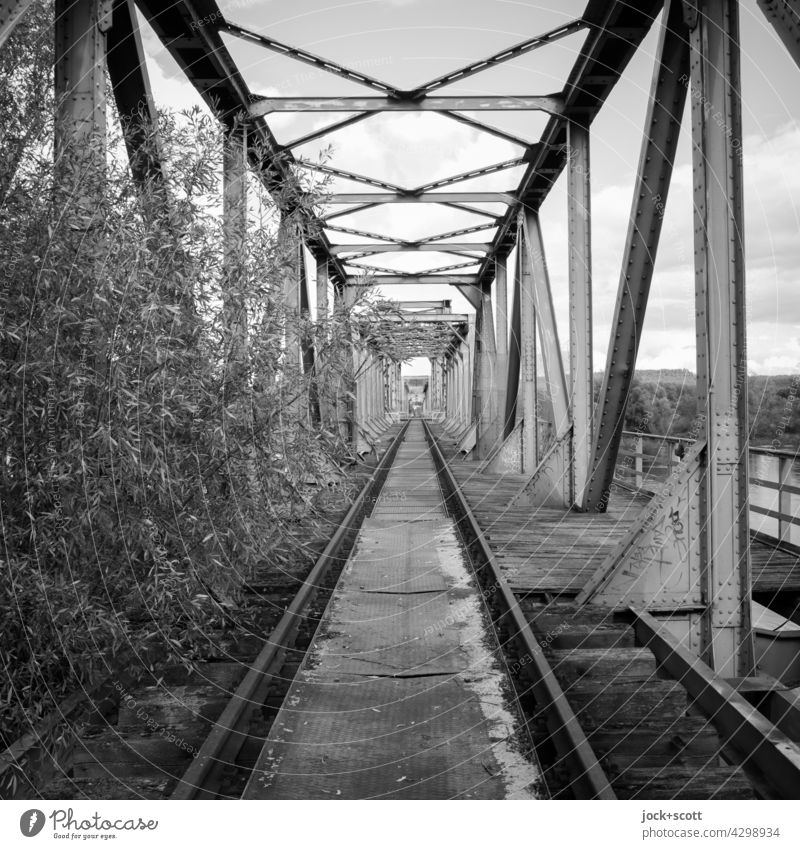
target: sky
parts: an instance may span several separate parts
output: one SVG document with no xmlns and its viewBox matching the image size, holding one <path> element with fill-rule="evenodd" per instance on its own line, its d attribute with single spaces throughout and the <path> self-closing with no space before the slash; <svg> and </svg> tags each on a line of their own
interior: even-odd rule
<svg viewBox="0 0 800 849">
<path fill-rule="evenodd" d="M 800 72 L 754 0 L 741 0 L 744 179 L 749 371 L 764 374 L 800 372 L 800 240 L 798 234 L 800 191 Z M 581 14 L 586 0 L 527 2 L 520 0 L 361 0 L 335 3 L 312 0 L 221 0 L 220 5 L 229 21 L 341 63 L 399 87 L 408 88 L 566 22 Z M 591 127 L 594 370 L 604 369 L 657 38 L 656 24 Z M 409 187 L 448 175 L 516 157 L 521 148 L 434 114 L 398 113 L 372 118 L 294 151 L 298 155 Z M 682 132 L 637 365 L 638 369 L 695 368 L 691 152 L 687 113 Z M 512 62 L 441 89 L 440 94 L 538 95 L 560 91 L 585 38 L 577 33 Z M 339 96 L 371 94 L 370 90 L 227 35 L 225 41 L 253 92 L 273 96 Z M 481 222 L 480 218 L 436 205 L 395 204 L 338 219 L 340 224 L 408 239 Z M 562 175 L 540 211 L 562 349 L 568 342 L 566 175 Z M 155 100 L 160 107 L 179 109 L 201 101 L 154 34 L 141 22 Z M 478 114 L 474 116 L 532 142 L 537 140 L 546 120 L 540 112 Z M 341 116 L 270 115 L 269 124 L 280 143 L 294 139 Z M 461 295 L 450 286 L 382 286 L 384 296 L 400 299 L 452 299 L 454 311 L 470 311 Z M 458 258 L 439 253 L 382 254 L 371 261 L 390 268 L 413 270 L 459 262 Z M 511 190 L 517 185 L 520 168 L 461 184 L 452 190 Z M 335 181 L 331 190 L 364 192 L 367 188 L 350 182 Z M 335 242 L 366 241 L 360 238 L 331 233 Z M 475 241 L 490 241 L 493 230 L 474 236 Z"/>
</svg>

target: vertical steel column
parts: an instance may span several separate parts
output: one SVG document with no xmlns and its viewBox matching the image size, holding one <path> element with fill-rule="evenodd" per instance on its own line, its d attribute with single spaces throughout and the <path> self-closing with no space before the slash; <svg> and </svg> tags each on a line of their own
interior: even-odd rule
<svg viewBox="0 0 800 849">
<path fill-rule="evenodd" d="M 300 313 L 300 284 L 299 277 L 301 269 L 300 256 L 302 244 L 294 221 L 284 215 L 281 219 L 278 232 L 278 249 L 282 265 L 283 291 L 283 304 L 285 313 L 286 329 L 285 333 L 286 361 L 292 371 L 296 369 L 301 374 L 303 362 L 301 345 L 297 325 Z"/>
<path fill-rule="evenodd" d="M 55 42 L 55 86 L 56 106 L 54 154 L 59 183 L 70 193 L 74 186 L 82 213 L 87 217 L 93 217 L 98 211 L 97 200 L 106 166 L 106 114 L 105 33 L 110 27 L 110 7 L 98 0 L 55 0 L 54 38 Z"/>
<path fill-rule="evenodd" d="M 498 441 L 498 402 L 499 398 L 498 385 L 497 349 L 495 336 L 492 304 L 491 287 L 487 285 L 482 290 L 480 318 L 476 320 L 476 345 L 479 349 L 476 365 L 478 381 L 478 400 L 476 413 L 477 429 L 476 456 L 481 459 L 487 456 Z"/>
<path fill-rule="evenodd" d="M 322 350 L 328 339 L 329 300 L 328 295 L 328 262 L 326 258 L 318 256 L 315 259 L 316 300 L 316 348 L 314 360 L 315 394 L 318 403 L 321 422 L 324 427 L 336 428 L 331 419 L 330 388 L 326 385 L 329 378 L 328 364 Z"/>
<path fill-rule="evenodd" d="M 524 215 L 523 223 L 526 247 L 525 260 L 530 264 L 533 280 L 533 297 L 540 334 L 540 340 L 544 369 L 553 409 L 555 435 L 557 439 L 565 434 L 569 426 L 568 392 L 565 377 L 546 260 L 538 214 L 528 211 Z"/>
<path fill-rule="evenodd" d="M 247 133 L 245 127 L 237 127 L 228 134 L 223 144 L 223 251 L 224 273 L 223 291 L 224 353 L 227 379 L 235 381 L 243 379 L 246 373 L 247 347 L 247 310 L 243 292 L 243 279 L 246 272 L 247 212 L 247 158 L 248 154 Z"/>
<path fill-rule="evenodd" d="M 447 364 L 447 392 L 448 404 L 447 411 L 448 427 L 454 429 L 458 429 L 457 412 L 457 400 L 456 365 L 457 353 L 453 352 Z"/>
<path fill-rule="evenodd" d="M 374 424 L 375 414 L 374 381 L 374 356 L 371 349 L 367 348 L 367 363 L 364 377 L 365 393 L 365 423 L 368 429 L 372 429 Z"/>
<path fill-rule="evenodd" d="M 588 480 L 593 442 L 593 385 L 592 318 L 591 225 L 590 148 L 589 128 L 572 120 L 568 126 L 568 220 L 570 331 L 570 390 L 572 421 L 572 458 L 573 492 L 576 503 L 582 503 L 582 494 Z"/>
<path fill-rule="evenodd" d="M 366 402 L 365 379 L 365 373 L 367 362 L 367 354 L 363 347 L 360 338 L 355 349 L 356 361 L 356 373 L 357 377 L 355 391 L 355 407 L 356 413 L 355 418 L 356 432 L 366 428 Z"/>
<path fill-rule="evenodd" d="M 517 260 L 515 264 L 515 269 L 513 287 L 513 304 L 512 309 L 507 360 L 505 403 L 505 419 L 503 429 L 503 439 L 507 438 L 513 430 L 516 424 L 518 413 L 519 386 L 521 351 L 521 299 L 520 294 L 521 282 L 520 278 L 521 262 L 521 254 L 525 251 L 523 233 L 522 228 L 517 229 Z"/>
<path fill-rule="evenodd" d="M 520 334 L 520 369 L 519 390 L 522 400 L 521 414 L 522 420 L 522 471 L 529 474 L 536 468 L 538 457 L 538 420 L 536 374 L 537 370 L 536 353 L 536 313 L 533 276 L 529 248 L 525 234 L 522 232 L 517 244 L 526 246 L 518 251 L 519 272 Z"/>
<path fill-rule="evenodd" d="M 328 319 L 329 315 L 329 306 L 328 289 L 329 279 L 328 260 L 323 257 L 316 257 L 316 303 L 317 301 L 316 313 L 317 321 L 323 321 Z"/>
<path fill-rule="evenodd" d="M 703 617 L 704 659 L 725 677 L 747 676 L 753 673 L 754 657 L 750 618 L 751 589 L 749 555 L 746 349 L 742 190 L 740 69 L 738 0 L 703 0 L 691 30 L 692 129 L 693 140 L 697 357 L 697 385 L 700 409 L 705 411 L 706 443 L 706 472 L 701 481 L 701 498 L 705 514 L 691 531 L 702 535 L 706 612 Z"/>
<path fill-rule="evenodd" d="M 115 0 L 113 10 L 113 25 L 107 32 L 107 67 L 128 154 L 132 176 L 140 186 L 148 187 L 148 181 L 162 182 L 163 178 L 162 154 L 157 129 L 157 114 L 149 77 L 143 45 L 137 21 L 134 0 Z M 158 216 L 163 216 L 167 211 L 168 198 L 159 198 L 161 209 L 151 211 Z"/>
<path fill-rule="evenodd" d="M 476 364 L 476 322 L 474 316 L 469 316 L 467 333 L 465 345 L 464 362 L 464 399 L 465 403 L 464 412 L 464 428 L 469 427 L 473 419 L 475 412 L 473 406 L 473 377 Z"/>
<path fill-rule="evenodd" d="M 454 413 L 457 433 L 461 431 L 463 427 L 463 391 L 462 368 L 462 355 L 460 349 L 455 354 L 453 360 L 453 383 Z"/>
<path fill-rule="evenodd" d="M 446 402 L 447 398 L 446 381 L 446 375 L 447 357 L 443 356 L 440 360 L 439 365 L 439 385 L 440 407 L 444 416 L 446 416 Z"/>
<path fill-rule="evenodd" d="M 398 362 L 395 365 L 396 374 L 395 383 L 396 388 L 395 391 L 395 411 L 399 413 L 402 412 L 402 363 Z"/>
<path fill-rule="evenodd" d="M 651 87 L 624 254 L 603 382 L 597 405 L 590 477 L 584 492 L 584 509 L 604 510 L 609 499 L 624 420 L 625 407 L 632 382 L 668 194 L 687 91 L 689 47 L 681 0 L 668 0 L 665 8 Z"/>
<path fill-rule="evenodd" d="M 495 259 L 495 274 L 494 285 L 496 309 L 495 346 L 495 372 L 493 376 L 495 387 L 496 406 L 495 411 L 495 438 L 499 443 L 504 437 L 504 423 L 506 407 L 506 387 L 508 376 L 508 320 L 507 297 L 507 256 Z"/>
</svg>

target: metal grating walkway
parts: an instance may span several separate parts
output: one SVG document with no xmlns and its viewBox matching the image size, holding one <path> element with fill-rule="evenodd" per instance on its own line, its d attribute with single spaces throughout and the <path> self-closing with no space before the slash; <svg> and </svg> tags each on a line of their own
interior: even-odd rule
<svg viewBox="0 0 800 849">
<path fill-rule="evenodd" d="M 515 713 L 508 700 L 509 686 L 491 648 L 478 593 L 467 570 L 454 525 L 445 512 L 433 462 L 420 423 L 412 421 L 371 517 L 366 520 L 311 648 L 274 723 L 243 798 L 267 799 L 372 798 L 419 799 L 478 798 L 536 798 L 541 771 L 522 755 Z"/>
</svg>

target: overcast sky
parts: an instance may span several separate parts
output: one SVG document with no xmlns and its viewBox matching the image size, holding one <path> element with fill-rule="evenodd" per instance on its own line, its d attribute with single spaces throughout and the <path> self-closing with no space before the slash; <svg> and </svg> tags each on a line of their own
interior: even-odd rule
<svg viewBox="0 0 800 849">
<path fill-rule="evenodd" d="M 754 0 L 742 0 L 741 9 L 749 368 L 754 373 L 800 372 L 800 312 L 798 210 L 800 199 L 800 73 Z M 405 89 L 577 17 L 586 0 L 535 3 L 516 0 L 366 0 L 335 3 L 312 0 L 223 0 L 219 4 L 230 21 L 329 58 Z M 592 126 L 592 210 L 596 371 L 604 367 L 657 36 L 655 26 Z M 295 152 L 316 161 L 323 146 L 332 144 L 330 164 L 408 186 L 518 156 L 520 148 L 437 115 L 402 113 L 374 117 Z M 695 368 L 691 164 L 688 124 L 685 120 L 638 363 L 638 368 Z M 543 94 L 559 91 L 585 38 L 579 33 L 522 58 L 442 89 L 441 94 Z M 225 40 L 252 90 L 258 94 L 336 96 L 370 94 L 369 90 L 237 39 Z M 435 205 L 395 204 L 340 219 L 341 224 L 409 239 L 480 222 L 479 218 Z M 567 342 L 566 179 L 563 175 L 542 208 L 542 223 L 563 348 Z M 201 101 L 145 23 L 142 27 L 156 101 L 162 107 L 182 108 Z M 475 117 L 535 142 L 546 120 L 541 112 L 484 113 Z M 340 116 L 272 115 L 268 121 L 279 141 L 289 141 Z M 435 253 L 381 255 L 372 261 L 395 269 L 418 269 L 459 262 L 456 257 Z M 455 309 L 466 309 L 464 300 L 448 286 L 413 287 L 383 287 L 387 297 L 435 299 L 451 298 Z M 467 190 L 513 190 L 520 174 L 517 169 L 454 187 Z M 337 191 L 363 191 L 367 188 L 350 182 L 333 184 Z M 362 241 L 334 233 L 334 241 Z M 493 230 L 473 237 L 488 242 Z"/>
</svg>

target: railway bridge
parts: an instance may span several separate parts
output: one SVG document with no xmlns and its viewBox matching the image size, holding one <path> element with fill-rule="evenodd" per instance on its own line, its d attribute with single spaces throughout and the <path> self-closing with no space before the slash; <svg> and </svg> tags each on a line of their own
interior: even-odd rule
<svg viewBox="0 0 800 849">
<path fill-rule="evenodd" d="M 360 460 L 377 464 L 367 484 L 244 675 L 223 678 L 233 700 L 220 704 L 193 760 L 161 767 L 176 798 L 235 795 L 250 798 L 372 797 L 797 798 L 800 779 L 800 557 L 794 452 L 749 444 L 740 23 L 738 0 L 589 0 L 573 17 L 413 87 L 401 87 L 236 20 L 236 5 L 205 0 L 55 0 L 55 148 L 61 176 L 90 210 L 103 186 L 69 167 L 76 150 L 99 174 L 105 167 L 104 141 L 112 104 L 124 130 L 131 172 L 140 186 L 158 184 L 165 167 L 150 141 L 158 125 L 141 28 L 153 34 L 220 123 L 225 136 L 220 207 L 226 280 L 234 280 L 247 251 L 252 179 L 271 193 L 279 215 L 280 282 L 271 292 L 285 310 L 318 324 L 359 309 L 364 292 L 404 290 L 347 338 L 348 385 L 331 398 L 309 394 L 292 403 L 299 424 L 336 433 Z M 625 424 L 681 134 L 691 143 L 694 298 L 697 410 L 690 435 L 678 438 Z M 610 333 L 599 339 L 593 314 L 591 150 L 595 120 L 652 32 L 651 76 Z M 375 177 L 306 156 L 307 145 L 394 113 L 430 113 L 513 148 L 515 156 L 408 186 Z M 576 47 L 558 90 L 508 95 L 480 79 L 570 38 Z M 312 96 L 253 89 L 241 58 L 257 52 L 304 66 L 327 94 Z M 556 309 L 543 230 L 545 200 L 559 186 L 565 189 L 565 232 L 567 316 Z M 795 0 L 757 0 L 765 22 L 794 61 L 800 64 L 800 7 Z M 326 345 L 287 330 L 281 356 L 301 373 L 341 379 L 326 369 Z M 126 775 L 119 738 L 83 748 L 70 776 Z M 223 292 L 232 350 L 246 350 L 253 327 L 232 286 Z M 0 44 L 25 25 L 30 0 L 1 0 Z M 252 708 L 273 697 L 276 676 L 286 683 L 269 729 L 253 732 Z M 413 237 L 380 230 L 397 204 L 409 207 L 419 228 Z M 272 127 L 288 115 L 312 118 L 304 134 L 279 142 Z M 503 694 L 504 716 L 492 715 L 478 692 L 483 685 Z M 542 128 L 535 135 L 498 128 L 497 115 Z M 311 608 L 318 629 L 302 651 L 296 647 Z M 123 747 L 154 763 L 156 754 L 127 738 Z M 774 478 L 755 470 L 758 456 L 775 463 Z M 238 785 L 229 772 L 240 762 L 250 766 Z"/>
</svg>

